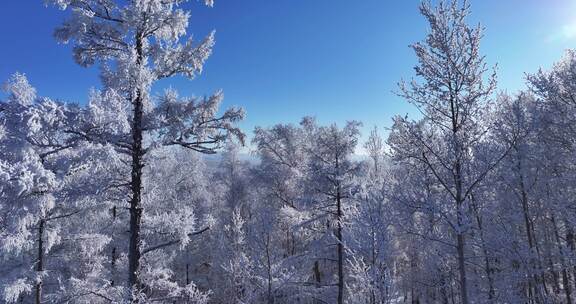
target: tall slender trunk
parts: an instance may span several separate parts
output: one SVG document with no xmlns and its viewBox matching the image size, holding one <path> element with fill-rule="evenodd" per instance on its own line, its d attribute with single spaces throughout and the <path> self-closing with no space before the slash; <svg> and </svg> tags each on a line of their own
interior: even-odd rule
<svg viewBox="0 0 576 304">
<path fill-rule="evenodd" d="M 446 290 L 446 280 L 444 275 L 442 274 L 441 273 L 440 286 L 440 293 L 442 297 L 442 304 L 449 304 L 449 300 L 447 291 Z"/>
<path fill-rule="evenodd" d="M 534 231 L 530 215 L 528 201 L 528 195 L 522 171 L 522 160 L 520 157 L 519 152 L 516 148 L 517 162 L 517 168 L 519 176 L 520 197 L 525 225 L 526 232 L 530 253 L 533 256 L 535 252 L 533 251 L 538 251 L 535 241 Z M 538 298 L 538 302 L 541 294 L 537 285 L 538 283 L 538 278 L 536 272 L 537 268 L 542 268 L 540 260 L 536 261 L 533 257 L 530 258 L 530 263 L 533 271 L 532 275 L 534 286 L 532 286 L 532 282 L 528 282 L 528 288 L 530 289 L 534 288 L 534 292 L 533 296 Z M 545 291 L 547 291 L 545 280 L 543 277 L 542 282 Z M 531 290 L 529 294 L 532 294 Z"/>
<path fill-rule="evenodd" d="M 130 202 L 130 235 L 128 259 L 129 261 L 129 277 L 128 282 L 130 287 L 133 288 L 136 294 L 140 293 L 141 285 L 139 275 L 139 271 L 141 254 L 139 246 L 140 242 L 141 219 L 142 213 L 141 201 L 142 179 L 143 157 L 144 152 L 142 145 L 143 132 L 142 127 L 143 105 L 143 93 L 142 88 L 137 87 L 133 104 L 132 139 L 132 162 L 131 181 L 130 185 L 132 194 Z M 137 64 L 141 65 L 143 61 L 143 42 L 140 33 L 137 33 L 136 39 Z M 132 298 L 133 304 L 140 301 L 136 298 Z"/>
<path fill-rule="evenodd" d="M 344 258 L 342 232 L 342 216 L 341 195 L 339 187 L 337 190 L 337 198 L 336 196 L 337 204 L 337 225 L 336 236 L 338 244 L 337 243 L 338 266 L 338 297 L 337 304 L 344 304 L 344 283 L 343 260 Z"/>
<path fill-rule="evenodd" d="M 274 298 L 272 292 L 272 280 L 273 282 L 272 274 L 272 265 L 270 253 L 270 233 L 266 233 L 266 251 L 267 283 L 267 292 L 268 304 L 273 304 L 274 302 Z"/>
<path fill-rule="evenodd" d="M 555 271 L 554 263 L 551 257 L 549 258 L 548 259 L 548 266 L 552 273 L 553 285 L 553 291 L 557 294 L 561 293 L 560 292 L 559 274 Z"/>
<path fill-rule="evenodd" d="M 567 219 L 565 217 L 564 220 L 564 224 L 566 228 L 566 241 L 573 255 L 576 251 L 576 244 L 574 236 L 574 232 Z M 572 270 L 574 281 L 574 285 L 576 291 L 576 266 L 574 266 Z"/>
<path fill-rule="evenodd" d="M 185 273 L 186 271 L 185 276 L 185 281 L 186 285 L 189 285 L 190 284 L 189 269 L 189 263 L 186 263 L 185 266 L 185 270 L 186 268 Z"/>
<path fill-rule="evenodd" d="M 319 289 L 321 286 L 321 279 L 322 274 L 320 270 L 320 267 L 319 262 L 317 259 L 314 263 L 313 269 L 315 282 L 316 282 L 316 285 Z"/>
<path fill-rule="evenodd" d="M 482 249 L 484 256 L 485 270 L 488 282 L 489 290 L 488 298 L 489 302 L 493 302 L 495 297 L 494 280 L 492 276 L 493 271 L 490 262 L 486 245 L 483 226 L 483 222 L 475 200 L 473 196 L 471 196 L 473 210 L 475 214 L 479 230 Z"/>
<path fill-rule="evenodd" d="M 189 263 L 186 263 L 185 266 L 185 281 L 187 287 L 190 283 L 189 270 Z M 189 303 L 189 295 L 186 295 L 185 298 L 185 303 Z"/>
<path fill-rule="evenodd" d="M 465 259 L 464 255 L 465 239 L 464 235 L 462 233 L 458 233 L 457 238 L 457 243 L 458 261 L 460 280 L 460 295 L 462 304 L 468 304 L 467 280 L 465 268 Z"/>
<path fill-rule="evenodd" d="M 455 157 L 453 174 L 455 189 L 455 201 L 457 216 L 457 246 L 458 264 L 460 280 L 460 296 L 462 304 L 469 304 L 466 272 L 465 265 L 465 238 L 463 229 L 464 221 L 464 213 L 463 206 L 465 199 L 463 196 L 463 179 L 462 166 L 463 148 L 458 137 L 458 132 L 460 127 L 458 117 L 459 116 L 457 98 L 458 94 L 458 90 L 453 90 L 450 83 L 449 85 L 450 91 L 450 108 L 451 116 L 453 148 Z"/>
<path fill-rule="evenodd" d="M 456 231 L 457 237 L 457 246 L 458 264 L 460 280 L 460 296 L 462 304 L 469 304 L 468 295 L 467 280 L 465 264 L 465 237 L 463 229 L 464 221 L 464 211 L 463 209 L 464 199 L 462 196 L 462 179 L 461 166 L 460 159 L 457 159 L 455 167 L 455 175 L 456 197 L 457 217 L 458 231 Z"/>
<path fill-rule="evenodd" d="M 317 259 L 314 263 L 313 269 L 314 277 L 316 288 L 321 288 L 322 280 L 322 274 L 320 269 L 320 265 L 318 260 Z M 318 304 L 319 303 L 324 303 L 317 299 L 312 303 Z"/>
<path fill-rule="evenodd" d="M 111 286 L 115 286 L 116 276 L 116 261 L 117 259 L 116 246 L 113 246 L 111 252 L 110 259 L 111 257 L 111 283 L 110 281 Z M 115 224 L 117 214 L 117 210 L 116 206 L 113 206 L 111 210 L 112 216 L 112 222 L 114 226 Z"/>
<path fill-rule="evenodd" d="M 376 238 L 375 234 L 374 225 L 371 225 L 371 267 L 373 272 L 375 271 L 376 263 Z M 374 304 L 376 303 L 376 299 L 375 290 L 374 292 L 376 281 L 375 283 L 374 278 L 372 278 L 371 281 L 372 286 L 371 287 L 370 304 Z"/>
<path fill-rule="evenodd" d="M 567 304 L 572 304 L 571 287 L 565 262 L 563 250 L 558 229 L 554 215 L 552 215 L 551 220 L 554 230 L 554 234 L 556 243 L 560 257 L 560 264 L 562 268 L 562 283 L 565 294 Z"/>
<path fill-rule="evenodd" d="M 41 276 L 40 272 L 44 271 L 44 248 L 43 237 L 45 226 L 45 220 L 41 219 L 39 222 L 38 231 L 38 245 L 37 258 L 36 269 L 39 277 Z M 42 301 L 42 291 L 43 283 L 41 278 L 38 278 L 35 288 L 35 303 L 40 304 Z"/>
<path fill-rule="evenodd" d="M 551 226 L 548 222 L 545 222 L 541 229 L 543 235 L 542 240 L 543 245 L 542 246 L 544 251 L 541 254 L 540 251 L 539 246 L 535 247 L 538 249 L 538 258 L 541 259 L 541 256 L 548 260 L 548 268 L 546 269 L 547 273 L 542 272 L 542 279 L 546 278 L 545 274 L 549 273 L 552 278 L 552 291 L 556 294 L 560 294 L 561 290 L 560 281 L 560 276 L 561 270 L 556 271 L 556 265 L 554 260 L 553 262 L 553 258 L 557 256 L 553 251 L 557 247 L 553 237 L 554 232 Z M 533 235 L 535 235 L 535 231 L 533 231 Z M 543 270 L 542 266 L 539 267 Z"/>
</svg>

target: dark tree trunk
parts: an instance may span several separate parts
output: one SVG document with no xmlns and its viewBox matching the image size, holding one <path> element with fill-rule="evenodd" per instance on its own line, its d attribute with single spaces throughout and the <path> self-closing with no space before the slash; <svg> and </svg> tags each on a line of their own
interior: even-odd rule
<svg viewBox="0 0 576 304">
<path fill-rule="evenodd" d="M 338 266 L 338 297 L 337 304 L 344 304 L 344 273 L 343 269 L 344 265 L 343 266 L 344 260 L 343 244 L 342 231 L 342 222 L 341 224 L 342 217 L 342 213 L 341 198 L 340 189 L 337 189 L 337 198 L 336 196 L 337 204 L 337 223 L 336 236 L 338 244 L 337 243 Z"/>
<path fill-rule="evenodd" d="M 468 304 L 467 280 L 465 266 L 465 258 L 464 254 L 465 240 L 463 233 L 457 233 L 457 241 L 458 263 L 460 279 L 460 295 L 462 304 Z"/>
<path fill-rule="evenodd" d="M 314 264 L 313 270 L 314 274 L 314 277 L 316 285 L 318 288 L 321 287 L 321 273 L 320 268 L 319 261 L 315 261 Z"/>
<path fill-rule="evenodd" d="M 462 173 L 460 160 L 456 160 L 455 170 L 456 202 L 457 218 L 457 222 L 459 231 L 456 231 L 457 237 L 457 245 L 458 267 L 460 279 L 460 296 L 462 304 L 469 304 L 468 295 L 468 291 L 466 271 L 465 262 L 465 237 L 463 229 L 464 221 L 464 211 L 463 209 L 464 199 L 462 196 Z"/>
<path fill-rule="evenodd" d="M 562 283 L 566 298 L 567 304 L 572 304 L 571 287 L 565 262 L 564 255 L 557 224 L 554 215 L 552 215 L 551 219 L 554 230 L 554 234 L 556 243 L 560 257 L 560 264 L 562 268 Z"/>
<path fill-rule="evenodd" d="M 488 299 L 491 304 L 495 297 L 494 280 L 492 276 L 493 272 L 490 262 L 490 259 L 485 240 L 482 217 L 480 215 L 476 201 L 472 198 L 473 209 L 475 213 L 480 235 L 480 237 L 482 244 L 482 250 L 484 255 L 485 271 L 487 278 L 489 290 Z"/>
<path fill-rule="evenodd" d="M 267 233 L 265 243 L 266 241 L 266 264 L 267 270 L 266 268 L 267 274 L 267 294 L 268 304 L 272 304 L 274 303 L 274 299 L 272 289 L 272 284 L 273 280 L 272 273 L 272 264 L 270 252 L 270 245 L 271 247 L 270 233 Z"/>
<path fill-rule="evenodd" d="M 142 127 L 143 105 L 143 93 L 141 88 L 137 88 L 135 97 L 133 101 L 132 143 L 132 157 L 131 180 L 130 186 L 132 194 L 130 202 L 130 235 L 128 259 L 129 261 L 129 286 L 134 289 L 135 293 L 139 293 L 141 286 L 139 275 L 140 260 L 141 256 L 140 247 L 140 236 L 142 211 L 141 202 L 143 155 L 144 153 L 142 145 L 143 132 Z M 136 38 L 137 64 L 142 64 L 143 56 L 143 43 L 141 35 L 137 33 Z M 139 303 L 138 299 L 132 299 L 132 303 Z"/>
<path fill-rule="evenodd" d="M 113 246 L 111 252 L 110 259 L 111 257 L 111 283 L 110 281 L 111 286 L 115 286 L 116 274 L 116 265 L 117 255 L 116 250 L 117 250 L 115 246 Z M 113 206 L 111 210 L 112 216 L 112 222 L 115 223 L 117 214 L 117 210 L 116 206 Z"/>
<path fill-rule="evenodd" d="M 457 254 L 460 285 L 460 298 L 462 304 L 469 304 L 466 272 L 465 263 L 465 250 L 464 219 L 464 212 L 463 205 L 465 201 L 463 186 L 462 157 L 463 153 L 458 136 L 460 127 L 458 107 L 456 96 L 458 96 L 458 90 L 454 90 L 449 84 L 450 94 L 450 108 L 452 129 L 453 147 L 455 156 L 453 176 L 455 189 L 454 197 L 455 202 L 458 231 L 456 231 L 457 250 Z"/>
<path fill-rule="evenodd" d="M 564 224 L 566 227 L 566 242 L 567 242 L 572 253 L 573 255 L 576 251 L 576 244 L 574 236 L 573 228 L 570 225 L 568 221 L 564 217 Z M 576 266 L 574 266 L 572 270 L 574 281 L 574 285 L 576 291 Z"/>
<path fill-rule="evenodd" d="M 317 259 L 314 263 L 313 269 L 314 277 L 316 288 L 321 288 L 322 276 L 322 274 L 320 268 L 319 262 Z M 324 303 L 319 300 L 315 300 L 314 303 Z"/>
<path fill-rule="evenodd" d="M 189 263 L 186 263 L 186 274 L 185 279 L 186 285 L 189 285 L 190 284 L 189 271 Z"/>
<path fill-rule="evenodd" d="M 376 234 L 374 228 L 372 224 L 371 231 L 371 265 L 372 269 L 375 269 L 376 265 Z M 372 279 L 371 283 L 372 285 L 370 299 L 370 304 L 376 304 L 376 297 L 374 289 L 375 287 L 375 283 L 377 283 Z"/>
<path fill-rule="evenodd" d="M 38 230 L 38 248 L 37 255 L 36 272 L 40 272 L 44 271 L 44 252 L 43 235 L 45 227 L 45 220 L 41 219 L 39 223 Z M 36 284 L 35 289 L 35 303 L 40 304 L 42 301 L 42 287 L 43 283 L 40 279 Z"/>
<path fill-rule="evenodd" d="M 522 160 L 519 155 L 519 151 L 516 149 L 517 159 L 517 168 L 519 176 L 520 197 L 525 225 L 526 233 L 531 254 L 531 255 L 535 253 L 534 250 L 538 251 L 535 241 L 534 231 L 532 223 L 530 216 L 528 200 L 528 195 L 522 171 Z M 529 292 L 531 298 L 536 297 L 536 301 L 540 301 L 540 292 L 538 286 L 538 278 L 536 273 L 538 268 L 542 268 L 541 265 L 540 260 L 536 261 L 532 257 L 530 262 L 533 272 L 532 276 L 534 285 L 530 282 L 528 282 L 528 286 Z M 542 279 L 542 283 L 545 291 L 547 291 L 546 284 L 544 279 Z M 534 293 L 532 293 L 532 289 L 534 289 Z"/>
</svg>

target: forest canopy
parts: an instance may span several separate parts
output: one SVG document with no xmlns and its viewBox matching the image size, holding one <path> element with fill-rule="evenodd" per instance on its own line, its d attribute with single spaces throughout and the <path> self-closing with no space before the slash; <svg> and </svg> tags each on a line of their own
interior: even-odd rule
<svg viewBox="0 0 576 304">
<path fill-rule="evenodd" d="M 387 132 L 375 126 L 365 140 L 360 136 L 361 122 L 355 120 L 325 124 L 308 115 L 298 124 L 280 123 L 247 131 L 238 126 L 246 115 L 241 107 L 222 108 L 223 90 L 199 97 L 182 96 L 174 87 L 159 93 L 152 89 L 156 83 L 182 77 L 192 80 L 200 75 L 215 46 L 216 32 L 195 40 L 188 31 L 191 14 L 180 0 L 45 0 L 49 7 L 66 11 L 66 19 L 53 31 L 56 41 L 70 45 L 77 65 L 100 67 L 101 87 L 90 90 L 87 104 L 64 102 L 41 95 L 22 73 L 15 73 L 2 85 L 6 97 L 0 100 L 0 293 L 1 303 L 124 303 L 265 304 L 530 303 L 573 303 L 576 299 L 576 51 L 568 49 L 552 68 L 527 74 L 525 89 L 513 94 L 497 91 L 497 69 L 489 64 L 480 49 L 485 28 L 469 21 L 470 2 L 454 0 L 420 3 L 420 13 L 427 23 L 427 33 L 409 47 L 417 59 L 410 79 L 399 80 L 396 95 L 419 111 L 414 117 L 397 115 Z M 212 0 L 205 0 L 201 5 L 214 6 Z M 360 147 L 367 155 L 356 155 Z"/>
</svg>

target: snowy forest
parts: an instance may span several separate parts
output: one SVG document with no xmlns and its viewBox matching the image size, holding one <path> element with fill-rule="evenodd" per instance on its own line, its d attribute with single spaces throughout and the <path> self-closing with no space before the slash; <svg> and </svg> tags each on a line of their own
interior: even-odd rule
<svg viewBox="0 0 576 304">
<path fill-rule="evenodd" d="M 576 292 L 576 50 L 560 53 L 554 67 L 526 74 L 524 91 L 507 94 L 497 90 L 497 69 L 486 62 L 480 48 L 484 27 L 469 22 L 470 2 L 455 0 L 420 3 L 420 13 L 427 24 L 426 37 L 413 37 L 416 67 L 406 66 L 413 78 L 399 81 L 395 93 L 420 111 L 416 117 L 396 116 L 390 129 L 376 128 L 367 136 L 361 138 L 359 121 L 320 124 L 313 116 L 303 117 L 300 124 L 279 124 L 243 131 L 237 124 L 246 117 L 243 108 L 220 108 L 224 93 L 218 91 L 203 97 L 182 97 L 175 88 L 156 93 L 152 88 L 156 82 L 175 77 L 196 78 L 214 48 L 215 34 L 194 41 L 187 30 L 190 14 L 182 5 L 185 0 L 46 0 L 46 13 L 58 9 L 66 11 L 67 19 L 53 31 L 56 40 L 73 46 L 73 59 L 81 66 L 99 66 L 101 83 L 88 93 L 88 102 L 73 104 L 42 96 L 22 73 L 15 73 L 2 85 L 6 97 L 0 100 L 0 303 L 91 303 L 296 304 L 366 304 L 575 303 Z M 201 5 L 213 6 L 212 0 L 204 0 Z"/>
</svg>

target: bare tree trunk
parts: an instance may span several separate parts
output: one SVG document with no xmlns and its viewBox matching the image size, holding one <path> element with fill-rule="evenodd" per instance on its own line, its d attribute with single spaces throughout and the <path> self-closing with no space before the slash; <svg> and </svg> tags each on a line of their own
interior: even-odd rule
<svg viewBox="0 0 576 304">
<path fill-rule="evenodd" d="M 116 274 L 116 265 L 117 255 L 116 250 L 117 250 L 115 246 L 113 246 L 111 252 L 111 257 L 110 255 L 111 261 L 111 283 L 110 281 L 111 286 L 115 286 Z M 112 220 L 114 226 L 117 214 L 117 210 L 116 206 L 113 206 L 111 211 L 112 215 Z"/>
<path fill-rule="evenodd" d="M 321 279 L 322 272 L 321 274 L 319 262 L 317 259 L 314 263 L 313 269 L 314 277 L 316 285 L 316 288 L 320 288 L 321 287 L 321 283 L 322 277 Z M 315 303 L 322 303 L 321 301 L 316 299 L 314 302 Z"/>
<path fill-rule="evenodd" d="M 517 159 L 517 168 L 519 176 L 520 197 L 523 214 L 530 253 L 532 256 L 535 252 L 534 251 L 535 249 L 538 253 L 538 249 L 535 243 L 534 229 L 530 217 L 528 201 L 528 196 L 525 183 L 524 178 L 522 171 L 522 160 L 519 155 L 519 151 L 516 149 Z M 542 269 L 540 260 L 536 261 L 532 257 L 530 261 L 532 269 L 534 273 L 532 274 L 534 285 L 530 282 L 528 287 L 529 289 L 534 288 L 534 292 L 532 296 L 537 298 L 537 301 L 540 301 L 540 292 L 537 286 L 539 281 L 536 272 L 538 268 Z M 542 282 L 545 293 L 547 291 L 545 279 L 542 274 Z"/>
<path fill-rule="evenodd" d="M 466 273 L 465 268 L 465 255 L 464 257 L 465 238 L 462 233 L 458 233 L 457 238 L 457 243 L 458 261 L 460 280 L 460 295 L 462 304 L 468 304 L 467 281 Z"/>
<path fill-rule="evenodd" d="M 572 304 L 570 284 L 566 267 L 565 263 L 563 250 L 559 234 L 558 229 L 554 215 L 552 215 L 551 220 L 553 226 L 556 243 L 560 257 L 560 264 L 562 268 L 562 283 L 566 298 L 567 304 Z"/>
<path fill-rule="evenodd" d="M 314 269 L 313 267 L 314 276 L 316 283 L 317 287 L 320 287 L 321 285 L 321 274 L 319 262 L 318 260 L 314 262 Z"/>
<path fill-rule="evenodd" d="M 37 255 L 36 272 L 40 272 L 44 271 L 44 254 L 43 249 L 44 251 L 43 236 L 45 227 L 45 220 L 41 219 L 39 222 L 38 231 L 38 248 Z M 40 304 L 42 301 L 42 289 L 43 284 L 42 279 L 38 279 L 35 288 L 35 303 Z"/>
<path fill-rule="evenodd" d="M 445 304 L 449 304 L 449 300 L 447 291 L 446 290 L 446 281 L 444 275 L 442 275 L 441 282 L 440 293 L 442 297 L 442 303 Z"/>
<path fill-rule="evenodd" d="M 457 246 L 458 264 L 460 280 L 460 296 L 462 304 L 469 304 L 468 295 L 468 291 L 466 271 L 465 264 L 465 237 L 463 229 L 464 221 L 463 206 L 464 200 L 462 197 L 462 179 L 460 159 L 457 159 L 455 166 L 456 205 L 457 213 L 457 217 L 458 231 L 456 231 L 457 237 Z"/>
<path fill-rule="evenodd" d="M 552 273 L 553 285 L 553 291 L 557 294 L 561 293 L 560 292 L 560 289 L 559 276 L 557 272 L 555 270 L 554 264 L 551 258 L 549 258 L 548 261 L 548 266 Z"/>
<path fill-rule="evenodd" d="M 132 141 L 132 152 L 131 191 L 132 193 L 129 210 L 130 214 L 130 235 L 128 259 L 129 261 L 129 278 L 128 282 L 130 287 L 133 288 L 136 294 L 140 292 L 141 286 L 139 275 L 140 260 L 141 256 L 140 247 L 140 236 L 142 211 L 141 202 L 143 155 L 142 139 L 143 135 L 142 125 L 143 107 L 143 93 L 141 88 L 137 88 L 135 97 L 133 103 Z M 137 33 L 136 38 L 137 65 L 142 64 L 143 56 L 143 41 L 140 33 Z M 132 303 L 139 303 L 138 299 L 132 298 Z"/>
<path fill-rule="evenodd" d="M 274 298 L 272 292 L 272 280 L 273 282 L 272 273 L 272 269 L 270 253 L 270 233 L 266 233 L 266 251 L 267 283 L 267 294 L 268 304 L 273 304 L 274 302 Z"/>
<path fill-rule="evenodd" d="M 492 303 L 495 297 L 494 281 L 492 275 L 493 271 L 491 266 L 487 248 L 486 249 L 486 244 L 484 235 L 483 222 L 479 212 L 478 207 L 475 200 L 473 196 L 471 195 L 472 204 L 473 210 L 475 214 L 482 244 L 482 250 L 484 255 L 485 271 L 487 277 L 489 289 L 488 299 Z"/>
<path fill-rule="evenodd" d="M 344 276 L 343 267 L 344 259 L 342 231 L 342 216 L 341 195 L 339 187 L 337 190 L 337 198 L 336 196 L 337 204 L 337 225 L 336 236 L 338 244 L 337 243 L 338 266 L 338 297 L 337 304 L 344 304 Z"/>
<path fill-rule="evenodd" d="M 574 237 L 574 232 L 568 221 L 564 217 L 564 224 L 566 228 L 566 241 L 573 255 L 576 251 L 576 245 Z M 574 266 L 572 270 L 572 275 L 574 279 L 574 285 L 576 291 L 576 266 Z"/>
<path fill-rule="evenodd" d="M 546 257 L 548 262 L 548 267 L 547 269 L 552 279 L 552 290 L 555 294 L 559 294 L 562 292 L 560 282 L 561 269 L 557 271 L 556 268 L 555 262 L 552 258 L 557 256 L 553 252 L 556 247 L 556 242 L 553 236 L 553 230 L 551 226 L 548 222 L 545 222 L 542 229 L 543 235 L 542 241 L 545 252 L 542 252 L 542 256 Z M 544 271 L 542 273 L 542 279 L 546 278 Z M 540 250 L 538 250 L 538 256 L 540 260 Z M 532 234 L 535 235 L 535 230 Z"/>
<path fill-rule="evenodd" d="M 371 266 L 373 270 L 373 272 L 376 266 L 376 240 L 374 226 L 373 224 L 371 227 Z M 375 283 L 373 278 L 372 280 L 372 285 L 370 299 L 370 304 L 375 304 L 376 302 L 376 296 L 374 290 Z"/>
<path fill-rule="evenodd" d="M 189 285 L 190 284 L 189 271 L 189 263 L 186 263 L 186 272 L 185 279 L 186 285 Z"/>
<path fill-rule="evenodd" d="M 469 304 L 468 295 L 468 290 L 465 263 L 465 238 L 463 229 L 464 221 L 464 214 L 463 205 L 466 199 L 463 195 L 463 183 L 462 162 L 462 158 L 464 154 L 460 145 L 460 141 L 458 137 L 459 132 L 458 109 L 457 101 L 455 96 L 458 96 L 458 90 L 453 91 L 450 83 L 449 87 L 450 91 L 450 106 L 452 129 L 453 151 L 455 156 L 453 176 L 455 189 L 454 197 L 456 206 L 457 226 L 458 230 L 456 231 L 457 239 L 457 249 L 458 263 L 460 282 L 460 296 L 462 304 Z"/>
</svg>

